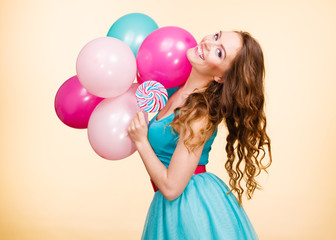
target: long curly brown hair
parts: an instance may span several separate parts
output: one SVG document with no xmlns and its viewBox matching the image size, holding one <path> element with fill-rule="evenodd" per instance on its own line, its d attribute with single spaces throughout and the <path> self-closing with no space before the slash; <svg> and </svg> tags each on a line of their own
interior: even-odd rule
<svg viewBox="0 0 336 240">
<path fill-rule="evenodd" d="M 248 32 L 236 31 L 241 36 L 242 42 L 242 47 L 233 61 L 231 67 L 224 73 L 223 82 L 220 83 L 215 81 L 210 82 L 204 90 L 196 90 L 188 96 L 183 105 L 174 110 L 175 118 L 170 124 L 174 130 L 179 133 L 182 130 L 190 133 L 184 143 L 190 152 L 202 145 L 207 139 L 209 131 L 212 133 L 223 120 L 228 129 L 227 142 L 225 149 L 227 153 L 227 160 L 225 164 L 226 169 L 230 178 L 229 183 L 232 189 L 227 194 L 235 191 L 238 196 L 238 202 L 242 206 L 242 195 L 244 191 L 241 185 L 241 180 L 244 179 L 246 183 L 247 194 L 247 199 L 251 199 L 256 188 L 260 190 L 262 189 L 255 177 L 259 175 L 262 169 L 267 173 L 266 169 L 272 164 L 271 144 L 270 139 L 266 133 L 266 127 L 267 123 L 264 108 L 264 83 L 265 73 L 263 52 L 259 44 Z M 204 117 L 208 120 L 205 128 L 200 131 L 200 140 L 195 144 L 191 144 L 191 140 L 195 136 L 190 126 L 195 121 Z M 266 166 L 262 164 L 265 154 L 264 145 L 267 145 L 270 160 Z M 260 152 L 264 154 L 258 159 Z M 238 158 L 236 161 L 236 154 Z"/>
</svg>

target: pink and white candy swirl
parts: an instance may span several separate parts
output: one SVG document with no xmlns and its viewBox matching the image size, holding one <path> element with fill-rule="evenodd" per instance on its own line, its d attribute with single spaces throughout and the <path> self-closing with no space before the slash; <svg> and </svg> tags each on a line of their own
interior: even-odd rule
<svg viewBox="0 0 336 240">
<path fill-rule="evenodd" d="M 156 112 L 160 110 L 164 107 L 167 102 L 168 98 L 168 94 L 166 89 L 165 88 L 162 84 L 158 82 L 153 80 L 143 82 L 137 89 L 136 92 L 136 96 L 137 102 L 139 107 L 146 112 Z"/>
</svg>

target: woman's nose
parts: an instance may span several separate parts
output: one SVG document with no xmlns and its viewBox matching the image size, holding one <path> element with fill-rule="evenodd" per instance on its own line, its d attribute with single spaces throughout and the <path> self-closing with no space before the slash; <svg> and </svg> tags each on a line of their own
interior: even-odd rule
<svg viewBox="0 0 336 240">
<path fill-rule="evenodd" d="M 204 48 L 208 50 L 212 47 L 213 43 L 211 40 L 207 39 L 206 38 L 203 42 Z"/>
</svg>

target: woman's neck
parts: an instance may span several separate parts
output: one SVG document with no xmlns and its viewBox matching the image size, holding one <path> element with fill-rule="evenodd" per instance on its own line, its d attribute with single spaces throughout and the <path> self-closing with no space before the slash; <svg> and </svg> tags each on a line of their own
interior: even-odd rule
<svg viewBox="0 0 336 240">
<path fill-rule="evenodd" d="M 207 79 L 205 76 L 200 74 L 192 69 L 192 70 L 187 80 L 184 85 L 180 88 L 180 92 L 182 96 L 182 97 L 186 97 L 192 93 L 196 88 L 198 89 L 202 89 L 206 87 L 212 80 Z"/>
</svg>

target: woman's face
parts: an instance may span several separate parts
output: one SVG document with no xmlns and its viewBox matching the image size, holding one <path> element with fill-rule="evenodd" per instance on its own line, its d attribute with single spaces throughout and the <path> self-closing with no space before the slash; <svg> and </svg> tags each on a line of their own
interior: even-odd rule
<svg viewBox="0 0 336 240">
<path fill-rule="evenodd" d="M 239 34 L 234 32 L 223 32 L 221 31 L 213 35 L 209 35 L 204 37 L 198 45 L 194 48 L 188 49 L 187 56 L 194 70 L 203 75 L 217 81 L 220 81 L 223 74 L 230 66 L 232 61 L 240 50 L 242 46 L 242 42 L 241 38 Z"/>
</svg>

